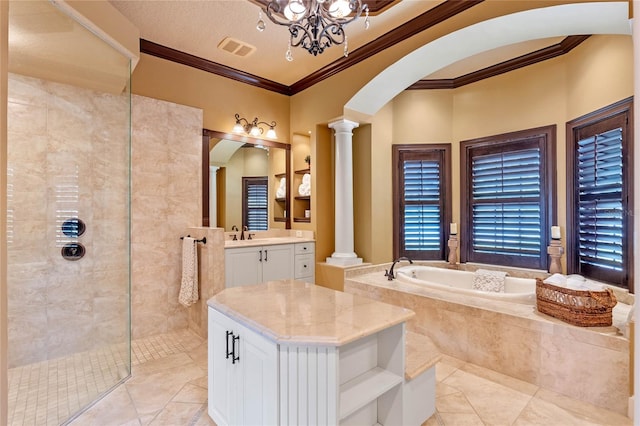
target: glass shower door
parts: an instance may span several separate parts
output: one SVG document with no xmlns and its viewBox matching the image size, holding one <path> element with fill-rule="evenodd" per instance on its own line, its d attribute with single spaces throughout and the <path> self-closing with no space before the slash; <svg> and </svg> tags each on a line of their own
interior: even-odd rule
<svg viewBox="0 0 640 426">
<path fill-rule="evenodd" d="M 130 375 L 129 197 L 130 191 L 130 60 L 47 1 L 9 1 L 9 27 L 7 240 L 9 403 L 9 424 L 61 424 L 72 418 Z"/>
</svg>

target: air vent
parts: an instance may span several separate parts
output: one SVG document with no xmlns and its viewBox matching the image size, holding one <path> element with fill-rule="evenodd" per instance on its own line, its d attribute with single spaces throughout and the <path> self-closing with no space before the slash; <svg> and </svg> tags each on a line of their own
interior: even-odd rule
<svg viewBox="0 0 640 426">
<path fill-rule="evenodd" d="M 236 39 L 228 37 L 221 41 L 218 47 L 220 49 L 240 57 L 246 57 L 252 54 L 256 49 L 254 46 L 248 44 Z"/>
</svg>

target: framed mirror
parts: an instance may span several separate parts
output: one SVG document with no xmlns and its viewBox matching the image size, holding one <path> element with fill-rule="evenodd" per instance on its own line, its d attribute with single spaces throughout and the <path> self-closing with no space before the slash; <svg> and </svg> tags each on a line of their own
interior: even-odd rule
<svg viewBox="0 0 640 426">
<path fill-rule="evenodd" d="M 255 138 L 236 134 L 203 129 L 202 161 L 202 188 L 203 210 L 202 226 L 211 227 L 221 227 L 230 232 L 233 225 L 240 228 L 245 225 L 251 230 L 262 230 L 281 226 L 285 229 L 291 229 L 289 180 L 291 173 L 291 146 L 288 144 Z"/>
</svg>

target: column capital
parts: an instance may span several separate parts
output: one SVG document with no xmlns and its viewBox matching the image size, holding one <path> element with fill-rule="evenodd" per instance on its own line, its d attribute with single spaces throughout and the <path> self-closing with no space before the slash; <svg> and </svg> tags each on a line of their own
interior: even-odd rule
<svg viewBox="0 0 640 426">
<path fill-rule="evenodd" d="M 357 122 L 346 119 L 342 118 L 344 119 L 340 119 L 330 122 L 327 127 L 334 129 L 336 132 L 340 131 L 344 132 L 346 131 L 350 131 L 359 126 L 359 123 Z"/>
</svg>

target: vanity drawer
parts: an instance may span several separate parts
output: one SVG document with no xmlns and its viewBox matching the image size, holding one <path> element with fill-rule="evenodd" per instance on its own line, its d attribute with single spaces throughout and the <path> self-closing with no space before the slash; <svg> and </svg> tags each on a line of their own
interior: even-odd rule
<svg viewBox="0 0 640 426">
<path fill-rule="evenodd" d="M 295 253 L 296 255 L 308 253 L 314 253 L 314 249 L 315 243 L 313 242 L 309 242 L 305 243 L 296 243 L 295 246 Z"/>
<path fill-rule="evenodd" d="M 303 255 L 295 255 L 295 278 L 313 277 L 314 273 L 315 263 L 315 259 L 313 254 L 307 254 Z"/>
</svg>

